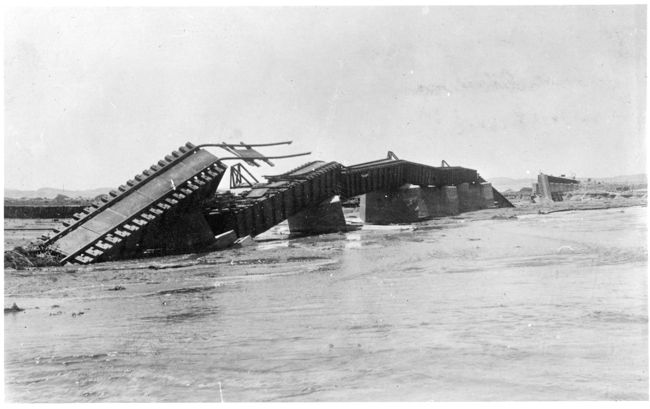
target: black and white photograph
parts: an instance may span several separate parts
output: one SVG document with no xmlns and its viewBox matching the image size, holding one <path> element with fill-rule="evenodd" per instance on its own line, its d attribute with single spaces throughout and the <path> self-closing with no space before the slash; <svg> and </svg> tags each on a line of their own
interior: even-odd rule
<svg viewBox="0 0 650 409">
<path fill-rule="evenodd" d="M 647 4 L 289 5 L 120 5 L 3 5 L 4 319 L 3 403 L 77 403 L 454 402 L 637 402 L 649 400 L 647 190 Z"/>
</svg>

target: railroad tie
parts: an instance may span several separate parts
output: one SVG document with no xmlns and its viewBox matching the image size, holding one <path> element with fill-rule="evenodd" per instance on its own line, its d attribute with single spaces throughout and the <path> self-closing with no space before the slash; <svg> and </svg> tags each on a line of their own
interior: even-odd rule
<svg viewBox="0 0 650 409">
<path fill-rule="evenodd" d="M 96 246 L 103 250 L 108 250 L 112 248 L 113 246 L 112 244 L 103 242 L 104 241 L 99 241 L 95 243 L 95 247 Z"/>
<path fill-rule="evenodd" d="M 85 255 L 78 255 L 80 256 L 76 256 L 75 259 L 78 263 L 83 264 L 87 264 L 92 261 L 93 261 L 93 258 Z"/>
<path fill-rule="evenodd" d="M 106 240 L 114 244 L 117 244 L 121 242 L 123 240 L 118 237 L 116 237 L 110 234 L 108 234 L 103 238 Z"/>
<path fill-rule="evenodd" d="M 155 219 L 155 215 L 153 215 L 149 213 L 143 213 L 139 215 L 141 216 L 140 217 L 146 220 L 150 221 Z"/>
<path fill-rule="evenodd" d="M 164 201 L 171 206 L 172 206 L 176 205 L 179 201 L 173 198 L 169 197 L 170 198 L 165 198 Z"/>
<path fill-rule="evenodd" d="M 119 229 L 115 229 L 113 232 L 113 233 L 122 238 L 130 237 L 131 233 Z"/>
<path fill-rule="evenodd" d="M 135 218 L 131 220 L 133 223 L 139 226 L 143 226 L 147 224 L 148 222 L 147 220 L 137 219 L 139 218 Z"/>
<path fill-rule="evenodd" d="M 97 257 L 103 254 L 104 253 L 100 250 L 91 247 L 86 250 L 85 249 L 85 253 L 93 257 Z"/>
</svg>

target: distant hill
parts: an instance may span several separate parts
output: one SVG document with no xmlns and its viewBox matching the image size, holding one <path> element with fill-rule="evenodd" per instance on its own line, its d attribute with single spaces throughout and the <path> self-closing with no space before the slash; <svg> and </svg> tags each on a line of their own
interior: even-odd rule
<svg viewBox="0 0 650 409">
<path fill-rule="evenodd" d="M 533 183 L 537 181 L 537 178 L 527 178 L 517 179 L 505 177 L 495 177 L 487 179 L 488 182 L 492 183 L 493 187 L 500 191 L 504 191 L 509 190 L 518 191 L 522 188 L 527 187 L 531 187 Z"/>
<path fill-rule="evenodd" d="M 28 190 L 6 189 L 4 191 L 4 198 L 39 198 L 37 197 L 45 198 L 54 198 L 59 195 L 63 195 L 71 198 L 75 198 L 79 197 L 91 199 L 99 195 L 108 193 L 112 188 L 101 188 L 86 190 L 65 190 L 53 188 L 49 188 L 40 188 L 34 191 Z"/>
<path fill-rule="evenodd" d="M 587 179 L 591 179 L 591 181 L 599 181 L 609 183 L 634 184 L 634 185 L 641 184 L 647 184 L 647 174 L 636 174 L 634 175 L 627 175 L 611 177 L 597 178 L 577 178 L 581 181 L 586 181 Z"/>
</svg>

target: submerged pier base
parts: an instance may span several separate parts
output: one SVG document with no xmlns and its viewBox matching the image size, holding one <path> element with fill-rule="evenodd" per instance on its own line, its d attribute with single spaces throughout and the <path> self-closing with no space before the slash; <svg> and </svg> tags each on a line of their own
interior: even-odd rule
<svg viewBox="0 0 650 409">
<path fill-rule="evenodd" d="M 289 229 L 291 233 L 309 234 L 321 234 L 342 231 L 346 231 L 346 224 L 342 209 L 341 203 L 338 196 L 334 196 L 313 207 L 304 210 L 288 218 Z"/>
<path fill-rule="evenodd" d="M 417 188 L 403 188 L 391 191 L 376 191 L 361 196 L 360 203 L 360 212 L 359 216 L 364 222 L 374 224 L 405 223 L 410 223 L 429 218 L 454 215 L 459 214 L 459 199 L 456 186 L 448 186 L 436 187 L 430 186 Z"/>
<path fill-rule="evenodd" d="M 437 217 L 450 216 L 459 214 L 459 200 L 456 186 L 444 186 L 440 187 L 424 187 L 420 188 L 420 193 L 421 199 L 427 207 L 427 217 Z"/>
<path fill-rule="evenodd" d="M 492 186 L 488 183 L 463 183 L 458 186 L 459 206 L 459 210 L 461 213 L 489 208 L 490 207 L 494 207 L 494 198 L 492 192 Z"/>
<path fill-rule="evenodd" d="M 359 218 L 366 223 L 375 224 L 408 223 L 420 220 L 420 213 L 421 209 L 418 208 L 419 198 L 419 193 L 414 189 L 399 189 L 395 190 L 380 190 L 364 194 L 360 198 Z"/>
</svg>

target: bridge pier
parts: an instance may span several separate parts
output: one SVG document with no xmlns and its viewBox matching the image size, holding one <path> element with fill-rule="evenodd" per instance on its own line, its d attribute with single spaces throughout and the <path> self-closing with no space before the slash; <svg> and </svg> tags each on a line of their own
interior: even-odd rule
<svg viewBox="0 0 650 409">
<path fill-rule="evenodd" d="M 441 187 L 424 187 L 420 189 L 420 195 L 427 207 L 428 211 L 427 217 L 439 217 L 459 214 L 459 200 L 456 186 L 443 186 Z"/>
<path fill-rule="evenodd" d="M 484 202 L 485 208 L 495 208 L 496 206 L 495 204 L 494 191 L 492 186 L 491 183 L 482 183 L 480 184 L 481 190 L 481 194 Z"/>
<path fill-rule="evenodd" d="M 145 234 L 141 242 L 141 246 L 146 249 L 162 249 L 164 254 L 191 251 L 209 246 L 215 242 L 215 236 L 199 208 L 195 208 L 185 212 L 177 212 L 166 217 L 164 217 L 160 225 L 153 228 Z"/>
<path fill-rule="evenodd" d="M 360 196 L 359 218 L 366 223 L 375 224 L 406 223 L 414 222 L 420 220 L 420 213 L 425 210 L 417 208 L 420 201 L 418 189 L 401 189 L 397 190 L 377 190 Z"/>
<path fill-rule="evenodd" d="M 163 255 L 190 252 L 209 248 L 215 241 L 215 237 L 200 208 L 195 207 L 181 210 L 172 211 L 162 216 L 159 222 L 144 231 L 134 232 L 127 237 L 122 239 L 124 245 L 114 247 L 98 257 L 96 261 L 107 261 L 147 255 Z"/>
<path fill-rule="evenodd" d="M 346 224 L 342 209 L 341 203 L 337 195 L 322 202 L 317 205 L 299 212 L 288 218 L 290 233 L 313 234 L 320 234 L 344 231 L 346 230 Z"/>
<path fill-rule="evenodd" d="M 459 208 L 460 213 L 484 209 L 488 207 L 487 199 L 482 184 L 478 183 L 463 183 L 458 186 Z M 491 192 L 491 185 L 490 190 Z"/>
<path fill-rule="evenodd" d="M 459 206 L 460 202 L 456 186 L 431 187 L 431 186 L 393 191 L 375 191 L 361 196 L 359 216 L 364 222 L 374 224 L 408 223 L 416 222 L 426 218 L 456 215 L 460 212 Z"/>
</svg>

